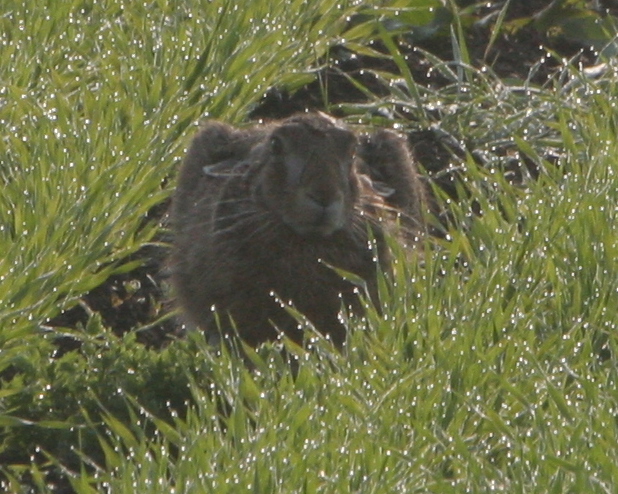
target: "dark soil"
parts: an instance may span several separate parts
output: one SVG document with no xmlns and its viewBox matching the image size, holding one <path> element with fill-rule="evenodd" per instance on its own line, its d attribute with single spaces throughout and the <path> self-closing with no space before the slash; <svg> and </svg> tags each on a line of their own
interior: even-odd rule
<svg viewBox="0 0 618 494">
<path fill-rule="evenodd" d="M 108 281 L 83 297 L 80 304 L 46 323 L 53 328 L 69 327 L 75 329 L 85 326 L 91 312 L 99 313 L 105 325 L 119 335 L 132 330 L 138 331 L 138 340 L 149 346 L 160 347 L 182 333 L 182 327 L 174 317 L 162 322 L 155 322 L 169 312 L 172 306 L 167 285 L 165 261 L 168 252 L 165 247 L 150 246 L 141 250 L 134 257 L 143 260 L 143 265 L 132 272 L 111 277 Z M 516 32 L 499 36 L 488 52 L 491 22 L 483 23 L 482 17 L 496 15 L 503 2 L 488 2 L 478 14 L 477 22 L 467 30 L 467 43 L 474 66 L 488 65 L 501 78 L 527 79 L 531 69 L 545 54 L 546 47 L 569 59 L 576 57 L 583 66 L 595 64 L 595 54 L 587 47 L 567 42 L 563 39 L 549 37 L 547 33 L 539 31 L 531 22 Z M 389 60 L 355 56 L 343 48 L 333 49 L 326 68 L 321 71 L 318 80 L 293 94 L 275 87 L 271 90 L 252 114 L 253 119 L 279 119 L 300 111 L 324 109 L 323 88 L 327 89 L 330 103 L 361 102 L 365 100 L 364 95 L 349 82 L 350 77 L 357 79 L 376 94 L 383 94 L 385 90 L 367 68 L 396 72 L 396 66 Z M 399 41 L 415 80 L 420 84 L 432 87 L 440 87 L 446 83 L 435 71 L 429 71 L 430 63 L 417 48 L 430 52 L 444 60 L 453 60 L 449 36 L 436 36 L 420 42 L 412 42 L 402 37 Z M 419 163 L 432 174 L 445 168 L 455 149 L 429 129 L 423 129 L 409 135 L 411 146 Z M 529 19 L 543 10 L 550 2 L 546 0 L 513 1 L 505 20 Z M 544 84 L 558 68 L 559 62 L 549 58 L 534 75 L 534 83 Z M 79 347 L 79 340 L 68 337 L 58 338 L 58 355 Z M 618 2 L 613 0 L 599 2 L 604 14 L 618 15 Z M 167 205 L 161 205 L 152 215 L 155 221 L 165 222 Z M 534 163 L 523 163 L 534 174 Z M 447 189 L 453 184 L 448 180 L 442 185 Z M 377 42 L 372 48 L 385 51 Z M 170 240 L 163 236 L 162 241 Z"/>
</svg>

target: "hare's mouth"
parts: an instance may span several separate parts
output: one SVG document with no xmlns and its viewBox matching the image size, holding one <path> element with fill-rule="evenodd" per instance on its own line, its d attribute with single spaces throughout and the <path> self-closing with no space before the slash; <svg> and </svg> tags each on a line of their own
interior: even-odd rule
<svg viewBox="0 0 618 494">
<path fill-rule="evenodd" d="M 287 224 L 298 234 L 302 236 L 308 237 L 315 236 L 323 237 L 327 237 L 331 235 L 337 231 L 341 229 L 341 227 L 327 223 L 312 224 L 292 223 Z"/>
<path fill-rule="evenodd" d="M 344 207 L 342 201 L 334 201 L 326 205 L 319 204 L 310 200 L 298 202 L 290 213 L 283 216 L 283 221 L 298 234 L 304 236 L 317 236 L 326 237 L 331 235 L 344 227 L 345 223 Z"/>
</svg>

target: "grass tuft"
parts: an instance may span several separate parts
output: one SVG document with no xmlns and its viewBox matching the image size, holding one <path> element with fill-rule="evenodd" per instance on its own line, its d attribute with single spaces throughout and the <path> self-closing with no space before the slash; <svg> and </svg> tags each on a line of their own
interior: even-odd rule
<svg viewBox="0 0 618 494">
<path fill-rule="evenodd" d="M 448 63 L 427 54 L 427 60 L 448 82 L 438 90 L 415 83 L 389 33 L 380 34 L 401 73 L 375 72 L 390 93 L 366 104 L 341 107 L 354 121 L 385 124 L 375 110 L 388 108 L 395 117 L 394 126 L 402 131 L 428 129 L 443 138 L 453 169 L 461 175 L 459 202 L 442 193 L 437 201 L 450 213 L 441 238 L 427 239 L 422 260 L 401 252 L 395 255 L 393 280 L 381 279 L 382 312 L 369 307 L 365 318 L 348 320 L 351 332 L 345 356 L 314 334 L 309 351 L 285 341 L 286 354 L 275 344 L 248 351 L 244 360 L 234 350 L 213 351 L 199 333 L 157 352 L 137 344 L 135 333 L 117 339 L 95 314 L 82 332 L 71 335 L 81 341 L 81 350 L 56 356 L 53 337 L 41 329 L 43 322 L 123 266 L 123 259 L 153 238 L 155 227 L 141 226 L 146 212 L 169 194 L 167 185 L 193 123 L 205 114 L 239 122 L 275 80 L 297 85 L 306 80 L 306 67 L 344 36 L 344 21 L 357 7 L 294 0 L 284 13 L 278 3 L 248 2 L 243 10 L 230 0 L 158 2 L 65 2 L 52 6 L 9 3 L 0 22 L 0 99 L 0 120 L 9 132 L 0 142 L 0 241 L 6 250 L 0 262 L 0 460 L 1 486 L 11 492 L 54 492 L 59 472 L 77 493 L 106 492 L 615 492 L 618 481 L 616 362 L 618 323 L 618 176 L 616 130 L 618 126 L 618 70 L 611 62 L 595 79 L 568 63 L 547 85 L 500 79 L 490 70 L 470 67 L 461 23 L 451 36 L 461 58 Z M 374 31 L 375 22 L 354 26 L 351 44 Z M 437 2 L 413 2 L 417 9 Z"/>
</svg>

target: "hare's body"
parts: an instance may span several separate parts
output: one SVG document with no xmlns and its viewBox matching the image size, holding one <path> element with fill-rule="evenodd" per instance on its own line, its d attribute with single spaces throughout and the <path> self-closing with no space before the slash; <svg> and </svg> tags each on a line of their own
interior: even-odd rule
<svg viewBox="0 0 618 494">
<path fill-rule="evenodd" d="M 420 232 L 422 192 L 414 167 L 401 139 L 385 132 L 364 140 L 360 147 L 354 134 L 325 116 L 311 114 L 295 117 L 273 125 L 240 130 L 215 122 L 210 123 L 196 136 L 181 172 L 173 210 L 175 237 L 172 258 L 173 282 L 178 299 L 191 323 L 213 334 L 219 330 L 230 334 L 235 327 L 242 339 L 253 345 L 276 338 L 279 329 L 299 343 L 303 340 L 296 321 L 280 304 L 291 304 L 339 346 L 345 339 L 345 329 L 338 316 L 342 305 L 360 309 L 355 286 L 338 275 L 333 267 L 349 272 L 365 280 L 370 296 L 377 296 L 375 256 L 385 263 L 387 255 L 383 237 L 389 215 L 380 215 L 386 203 L 374 188 L 370 177 L 384 181 L 390 196 L 389 207 L 400 208 L 409 231 Z"/>
</svg>

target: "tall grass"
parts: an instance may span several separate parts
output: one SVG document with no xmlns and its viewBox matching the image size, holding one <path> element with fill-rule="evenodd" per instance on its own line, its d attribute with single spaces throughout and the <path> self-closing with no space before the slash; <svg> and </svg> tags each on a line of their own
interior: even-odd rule
<svg viewBox="0 0 618 494">
<path fill-rule="evenodd" d="M 613 130 L 618 121 L 618 74 L 614 71 L 600 82 L 581 80 L 581 87 L 569 93 L 542 95 L 543 105 L 552 105 L 554 118 L 546 122 L 563 146 L 563 157 L 558 166 L 546 163 L 539 180 L 523 188 L 509 184 L 497 170 L 489 171 L 468 160 L 470 198 L 454 208 L 455 225 L 422 264 L 410 264 L 404 255 L 399 259 L 395 287 L 383 293 L 385 312 L 381 317 L 370 310 L 367 322 L 356 321 L 347 354 L 341 357 L 319 342 L 314 353 L 301 353 L 298 375 L 294 380 L 276 352 L 265 349 L 253 359 L 259 371 L 251 373 L 229 355 L 212 361 L 219 370 L 214 394 L 228 403 L 230 411 L 222 419 L 211 387 L 193 384 L 197 404 L 184 419 L 176 418 L 173 430 L 163 426 L 155 440 L 125 439 L 117 430 L 109 450 L 116 449 L 115 467 L 100 478 L 114 493 L 136 489 L 146 492 L 332 492 L 614 492 L 618 483 L 618 458 L 616 412 L 618 406 L 616 352 L 618 277 L 618 149 Z M 531 110 L 541 103 L 532 95 L 521 103 Z M 127 462 L 122 455 L 132 440 L 137 444 Z M 473 201 L 479 202 L 481 216 L 469 217 Z"/>
<path fill-rule="evenodd" d="M 3 253 L 0 263 L 0 343 L 27 333 L 119 268 L 118 262 L 153 237 L 152 225 L 137 228 L 146 212 L 168 194 L 162 185 L 176 167 L 186 141 L 182 138 L 196 120 L 208 115 L 234 121 L 242 119 L 275 81 L 285 81 L 293 86 L 307 80 L 307 70 L 337 37 L 351 11 L 350 2 L 301 1 L 281 2 L 180 1 L 120 2 L 111 0 L 100 2 L 69 1 L 58 3 L 4 2 L 0 26 L 0 120 L 6 132 L 0 144 L 2 192 L 0 199 L 0 243 Z"/>
<path fill-rule="evenodd" d="M 153 239 L 157 226 L 143 221 L 150 208 L 166 198 L 186 142 L 198 119 L 208 116 L 235 122 L 245 118 L 270 86 L 283 81 L 293 88 L 310 80 L 317 61 L 339 37 L 355 7 L 352 2 L 300 1 L 285 2 L 181 1 L 21 2 L 3 1 L 0 19 L 0 122 L 5 130 L 0 146 L 0 371 L 4 380 L 0 398 L 1 454 L 4 461 L 23 461 L 33 453 L 33 437 L 40 444 L 57 444 L 62 451 L 85 423 L 80 408 L 100 401 L 106 384 L 118 384 L 107 366 L 100 374 L 87 372 L 103 365 L 95 356 L 105 349 L 96 316 L 81 337 L 94 359 L 69 356 L 62 362 L 50 361 L 54 348 L 42 337 L 43 323 L 113 274 L 136 266 L 125 258 Z M 123 360 L 119 357 L 114 365 L 148 366 L 156 364 Z M 44 439 L 66 429 L 70 440 Z M 166 380 L 153 377 L 155 389 Z M 99 382 L 97 375 L 105 375 L 110 379 Z M 87 390 L 98 387 L 96 398 Z M 78 371 L 85 381 L 73 377 Z"/>
<path fill-rule="evenodd" d="M 58 299 L 87 289 L 118 266 L 104 267 L 151 239 L 152 230 L 135 230 L 146 209 L 166 195 L 161 185 L 182 152 L 182 136 L 193 120 L 208 112 L 239 120 L 271 81 L 294 70 L 255 62 L 256 78 L 239 77 L 251 57 L 233 71 L 235 50 L 248 50 L 254 45 L 234 30 L 229 44 L 209 43 L 203 32 L 227 32 L 240 25 L 253 26 L 244 10 L 233 25 L 224 13 L 235 4 L 220 2 L 222 17 L 200 15 L 198 2 L 156 3 L 123 7 L 110 1 L 84 11 L 31 9 L 15 5 L 7 18 L 25 31 L 3 29 L 2 61 L 0 77 L 13 81 L 2 94 L 1 118 L 12 132 L 3 140 L 1 232 L 9 252 L 0 263 L 2 293 L 0 370 L 10 365 L 18 374 L 0 389 L 1 453 L 31 447 L 33 435 L 41 447 L 3 469 L 5 489 L 20 493 L 25 474 L 36 492 L 53 491 L 44 469 L 53 464 L 67 475 L 75 492 L 441 492 L 576 492 L 613 493 L 618 485 L 616 361 L 618 320 L 618 142 L 618 71 L 612 66 L 596 81 L 571 66 L 546 87 L 501 82 L 489 72 L 432 61 L 452 83 L 439 91 L 418 87 L 404 74 L 379 74 L 391 89 L 389 97 L 344 110 L 371 123 L 368 108 L 394 108 L 399 129 L 414 127 L 406 115 L 460 137 L 468 156 L 453 156 L 453 165 L 465 171 L 467 196 L 456 204 L 443 198 L 453 217 L 444 239 L 428 239 L 424 262 L 411 262 L 405 253 L 396 256 L 393 284 L 382 283 L 382 315 L 369 308 L 366 318 L 350 320 L 351 336 L 344 356 L 317 337 L 310 352 L 286 343 L 293 367 L 274 345 L 246 351 L 252 367 L 232 352 L 214 353 L 197 333 L 157 353 L 136 345 L 132 334 L 116 340 L 93 317 L 85 331 L 82 351 L 50 361 L 51 345 L 40 339 L 26 347 L 16 339 L 57 310 Z M 322 36 L 329 23 L 300 2 L 296 7 L 305 28 L 279 38 L 298 67 L 315 55 L 297 48 Z M 513 183 L 502 172 L 510 157 L 526 155 L 539 165 L 539 179 Z M 34 28 L 45 35 L 37 45 L 25 43 Z M 544 160 L 549 147 L 557 161 Z"/>
</svg>

